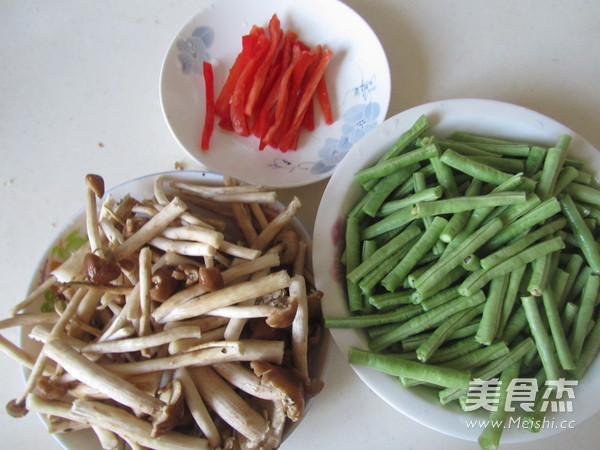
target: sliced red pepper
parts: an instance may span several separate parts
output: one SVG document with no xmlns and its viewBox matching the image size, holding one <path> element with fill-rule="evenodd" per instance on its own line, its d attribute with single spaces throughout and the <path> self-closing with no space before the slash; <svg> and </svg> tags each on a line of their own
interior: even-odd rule
<svg viewBox="0 0 600 450">
<path fill-rule="evenodd" d="M 264 138 L 267 145 L 277 148 L 277 137 L 280 132 L 284 117 L 289 94 L 290 81 L 296 64 L 300 58 L 301 50 L 299 46 L 294 45 L 291 62 L 284 72 L 280 83 L 277 89 L 277 96 L 275 108 L 275 121 L 268 130 Z"/>
<path fill-rule="evenodd" d="M 244 68 L 248 63 L 255 50 L 259 35 L 264 34 L 264 30 L 262 34 L 258 28 L 253 28 L 250 34 L 242 36 L 242 50 L 241 50 L 229 71 L 227 78 L 215 102 L 215 109 L 217 114 L 221 116 L 225 116 L 227 107 L 230 103 L 235 85 Z"/>
<path fill-rule="evenodd" d="M 205 118 L 201 141 L 201 149 L 205 151 L 209 149 L 210 140 L 214 127 L 215 106 L 214 93 L 214 78 L 212 65 L 208 62 L 204 60 L 203 65 L 203 73 L 205 89 Z"/>
<path fill-rule="evenodd" d="M 308 105 L 308 107 L 304 116 L 302 125 L 305 129 L 309 131 L 313 131 L 315 129 L 314 106 L 312 99 L 311 100 Z"/>
<path fill-rule="evenodd" d="M 322 77 L 333 55 L 330 49 L 325 49 L 323 52 L 318 64 L 311 76 L 304 86 L 303 93 L 298 105 L 294 119 L 290 127 L 280 141 L 280 149 L 284 151 L 291 148 L 292 145 L 298 138 L 303 119 L 303 117 L 309 102 L 312 98 L 315 92 L 318 82 Z"/>
<path fill-rule="evenodd" d="M 245 107 L 245 114 L 250 117 L 253 113 L 255 105 L 263 88 L 269 71 L 278 53 L 283 33 L 281 29 L 279 20 L 276 14 L 274 14 L 271 19 L 269 25 L 270 46 L 266 55 L 257 70 L 251 87 L 248 96 Z"/>
<path fill-rule="evenodd" d="M 249 136 L 249 129 L 246 117 L 244 111 L 246 101 L 253 78 L 260 63 L 268 50 L 270 43 L 269 39 L 265 36 L 261 35 L 257 43 L 255 52 L 250 60 L 243 69 L 236 83 L 231 99 L 231 105 L 230 114 L 231 122 L 236 133 L 242 136 Z"/>
<path fill-rule="evenodd" d="M 329 125 L 334 122 L 332 110 L 329 95 L 325 78 L 324 74 L 319 81 L 317 88 L 317 97 L 323 116 L 325 123 Z"/>
</svg>

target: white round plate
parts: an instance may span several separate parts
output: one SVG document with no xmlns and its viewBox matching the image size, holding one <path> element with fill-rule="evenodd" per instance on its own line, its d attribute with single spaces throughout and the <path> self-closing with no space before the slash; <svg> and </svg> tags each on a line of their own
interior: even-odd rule
<svg viewBox="0 0 600 450">
<path fill-rule="evenodd" d="M 106 192 L 118 201 L 128 194 L 139 200 L 153 197 L 154 182 L 160 175 L 172 180 L 192 182 L 200 182 L 210 185 L 222 185 L 223 175 L 200 171 L 171 171 L 143 176 L 123 183 Z M 55 238 L 43 255 L 33 275 L 29 288 L 29 292 L 36 288 L 48 275 L 53 261 L 63 261 L 60 257 L 61 249 L 66 249 L 74 236 L 81 238 L 86 238 L 85 217 L 85 210 L 82 209 L 60 228 Z M 93 432 L 88 430 L 72 432 L 52 435 L 62 447 L 68 449 L 78 449 L 101 450 L 101 446 Z M 309 364 L 312 378 L 324 380 L 330 353 L 330 333 L 324 332 L 322 338 L 321 345 L 317 351 L 311 354 Z M 29 329 L 24 328 L 21 333 L 21 346 L 33 354 L 38 354 L 40 344 L 28 337 Z M 295 217 L 291 225 L 307 243 L 311 244 L 311 238 L 306 229 Z M 26 312 L 40 312 L 43 302 L 39 301 L 28 306 Z M 284 435 L 284 439 L 296 428 L 301 421 L 287 425 Z M 304 415 L 307 415 L 310 407 L 317 396 L 308 400 Z M 274 205 L 273 214 L 283 209 L 283 205 L 278 202 Z M 26 380 L 30 371 L 23 369 L 24 376 Z M 169 193 L 169 187 L 165 185 L 165 190 Z M 42 417 L 43 424 L 47 422 Z"/>
<path fill-rule="evenodd" d="M 164 116 L 175 138 L 188 155 L 209 170 L 228 175 L 252 184 L 264 184 L 276 187 L 293 187 L 313 183 L 329 176 L 351 147 L 365 134 L 385 119 L 390 99 L 390 76 L 387 58 L 377 37 L 367 23 L 349 7 L 337 0 L 218 0 L 191 19 L 176 36 L 164 59 L 160 84 L 160 95 Z M 332 50 L 334 55 L 325 73 L 335 121 L 329 126 L 322 121 L 319 108 L 315 106 L 315 131 L 302 133 L 297 150 L 284 152 L 268 147 L 262 151 L 258 151 L 258 139 L 254 137 L 240 137 L 215 125 L 209 151 L 203 151 L 199 148 L 204 120 L 205 100 L 202 61 L 207 60 L 213 64 L 216 96 L 220 90 L 241 47 L 242 35 L 247 34 L 253 24 L 266 27 L 273 13 L 278 14 L 282 29 L 295 31 L 301 40 L 312 47 L 320 44 Z"/>
<path fill-rule="evenodd" d="M 554 143 L 561 134 L 571 134 L 570 154 L 584 159 L 596 174 L 600 169 L 600 153 L 583 138 L 565 126 L 541 114 L 519 106 L 502 102 L 476 99 L 456 99 L 425 104 L 400 113 L 388 119 L 353 148 L 333 174 L 327 186 L 318 211 L 315 224 L 313 261 L 317 288 L 324 292 L 324 315 L 341 317 L 349 315 L 342 272 L 339 266 L 339 258 L 343 243 L 343 227 L 346 215 L 362 195 L 362 190 L 353 178 L 353 174 L 373 164 L 395 141 L 402 132 L 410 128 L 420 115 L 427 115 L 431 125 L 429 133 L 438 136 L 444 136 L 458 130 L 549 145 Z M 364 367 L 352 365 L 353 369 L 369 388 L 394 408 L 417 422 L 445 434 L 464 439 L 476 441 L 483 428 L 479 427 L 467 428 L 467 419 L 487 419 L 487 410 L 464 413 L 457 405 L 441 406 L 433 391 L 415 388 L 404 389 L 394 377 Z M 600 410 L 600 394 L 596 381 L 600 375 L 600 358 L 594 364 L 575 389 L 572 412 L 555 414 L 554 428 L 548 426 L 538 433 L 512 427 L 505 430 L 502 436 L 502 443 L 521 442 L 550 436 L 563 430 L 571 424 L 579 424 Z M 331 329 L 334 341 L 345 355 L 351 346 L 368 349 L 366 338 L 360 331 L 349 329 Z"/>
</svg>

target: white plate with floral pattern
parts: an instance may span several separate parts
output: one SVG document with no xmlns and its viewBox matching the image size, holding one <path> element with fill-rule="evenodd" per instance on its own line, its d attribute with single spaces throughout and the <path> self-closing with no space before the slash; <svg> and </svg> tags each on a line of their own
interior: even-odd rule
<svg viewBox="0 0 600 450">
<path fill-rule="evenodd" d="M 167 53 L 163 64 L 160 85 L 160 95 L 164 116 L 176 140 L 188 155 L 209 170 L 228 175 L 252 184 L 267 184 L 274 187 L 290 187 L 306 185 L 328 177 L 354 144 L 368 132 L 384 120 L 389 104 L 391 88 L 389 67 L 386 55 L 376 35 L 367 23 L 347 5 L 337 0 L 219 0 L 198 13 L 178 33 Z M 313 47 L 319 44 L 332 50 L 333 57 L 326 71 L 326 78 L 335 122 L 330 125 L 324 123 L 319 108 L 315 107 L 315 130 L 301 134 L 297 150 L 284 152 L 268 147 L 262 151 L 258 150 L 259 139 L 253 136 L 241 137 L 215 126 L 208 151 L 201 151 L 200 144 L 205 112 L 205 100 L 202 62 L 206 60 L 213 64 L 215 93 L 219 92 L 236 57 L 241 49 L 241 38 L 254 25 L 266 27 L 274 12 L 278 15 L 282 29 L 296 32 L 300 40 Z"/>
</svg>

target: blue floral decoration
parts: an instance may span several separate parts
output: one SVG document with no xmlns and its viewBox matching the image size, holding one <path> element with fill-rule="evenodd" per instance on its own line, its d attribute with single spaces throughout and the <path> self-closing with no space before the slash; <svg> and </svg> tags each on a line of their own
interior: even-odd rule
<svg viewBox="0 0 600 450">
<path fill-rule="evenodd" d="M 186 39 L 181 39 L 177 41 L 176 46 L 179 52 L 178 57 L 182 67 L 182 71 L 187 74 L 191 72 L 202 73 L 202 62 L 210 60 L 210 54 L 207 49 L 212 45 L 214 38 L 214 31 L 211 27 L 201 26 L 194 29 L 191 36 Z"/>
</svg>

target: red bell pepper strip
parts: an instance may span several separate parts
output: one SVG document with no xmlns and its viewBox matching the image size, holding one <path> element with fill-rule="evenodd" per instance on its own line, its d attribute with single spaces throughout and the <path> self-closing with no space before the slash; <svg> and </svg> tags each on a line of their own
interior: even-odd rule
<svg viewBox="0 0 600 450">
<path fill-rule="evenodd" d="M 245 107 L 245 113 L 248 117 L 252 115 L 256 103 L 263 88 L 269 71 L 278 53 L 283 33 L 281 29 L 279 20 L 276 14 L 274 14 L 271 19 L 269 25 L 269 29 L 270 47 L 264 59 L 258 68 L 254 77 L 253 83 L 250 89 Z"/>
<path fill-rule="evenodd" d="M 245 105 L 253 77 L 255 75 L 258 65 L 262 60 L 268 50 L 270 42 L 266 36 L 261 35 L 257 43 L 255 52 L 248 63 L 243 69 L 236 83 L 231 99 L 231 105 L 230 114 L 231 122 L 236 133 L 242 136 L 247 136 L 250 134 L 246 116 L 244 112 Z"/>
<path fill-rule="evenodd" d="M 258 36 L 262 33 L 254 27 L 251 33 L 242 37 L 242 50 L 238 55 L 231 68 L 224 84 L 215 102 L 215 109 L 217 114 L 222 117 L 227 113 L 227 107 L 230 103 L 235 85 L 244 68 L 247 64 L 255 50 L 256 44 L 258 40 Z"/>
<path fill-rule="evenodd" d="M 325 49 L 317 66 L 309 79 L 305 85 L 302 96 L 299 102 L 294 119 L 290 127 L 280 141 L 280 149 L 284 151 L 293 147 L 290 146 L 297 140 L 301 125 L 302 125 L 303 117 L 309 102 L 313 96 L 319 81 L 322 77 L 333 55 L 330 49 Z"/>
<path fill-rule="evenodd" d="M 214 127 L 215 110 L 214 89 L 214 78 L 212 65 L 208 62 L 204 60 L 203 65 L 203 72 L 204 80 L 206 105 L 205 112 L 205 118 L 201 141 L 201 149 L 205 151 L 209 149 L 210 141 Z"/>
<path fill-rule="evenodd" d="M 317 88 L 317 97 L 323 116 L 325 123 L 329 125 L 334 122 L 332 110 L 329 95 L 325 78 L 324 74 L 319 81 Z"/>
</svg>

